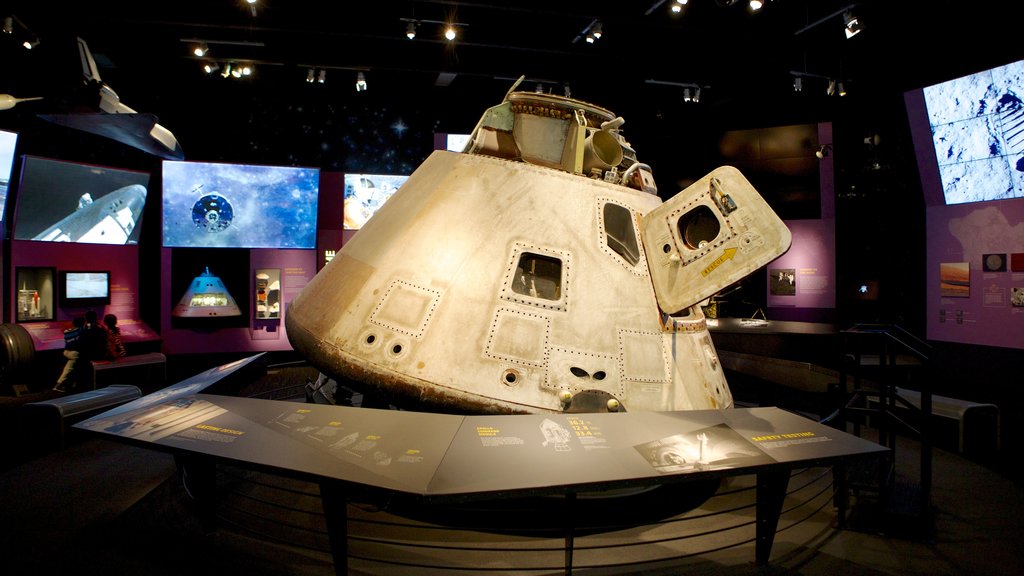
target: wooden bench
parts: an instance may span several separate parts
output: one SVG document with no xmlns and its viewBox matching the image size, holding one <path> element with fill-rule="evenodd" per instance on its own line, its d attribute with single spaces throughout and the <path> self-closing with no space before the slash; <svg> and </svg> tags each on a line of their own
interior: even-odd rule
<svg viewBox="0 0 1024 576">
<path fill-rule="evenodd" d="M 21 421 L 26 433 L 25 438 L 32 438 L 37 445 L 44 449 L 63 448 L 65 430 L 68 425 L 105 410 L 141 397 L 142 393 L 139 387 L 131 385 L 113 385 L 103 388 L 24 404 L 21 408 Z"/>
<path fill-rule="evenodd" d="M 166 356 L 158 352 L 146 353 L 126 356 L 113 360 L 94 360 L 90 362 L 92 370 L 90 377 L 92 388 L 97 389 L 98 385 L 113 384 L 115 379 L 120 381 L 116 383 L 123 383 L 133 376 L 137 378 L 141 376 L 145 383 L 161 385 L 166 382 Z M 124 373 L 130 373 L 127 377 Z"/>
</svg>

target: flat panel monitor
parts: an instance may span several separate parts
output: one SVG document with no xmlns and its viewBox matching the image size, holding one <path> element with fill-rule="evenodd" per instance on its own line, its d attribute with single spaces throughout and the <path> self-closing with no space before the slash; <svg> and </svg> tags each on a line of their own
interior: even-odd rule
<svg viewBox="0 0 1024 576">
<path fill-rule="evenodd" d="M 320 169 L 311 168 L 175 161 L 164 161 L 162 165 L 163 199 L 163 246 L 195 248 L 269 248 L 314 249 L 316 245 L 317 209 Z"/>
<path fill-rule="evenodd" d="M 0 130 L 0 221 L 3 220 L 10 179 L 14 163 L 17 138 L 17 133 Z"/>
<path fill-rule="evenodd" d="M 102 306 L 110 303 L 110 271 L 59 271 L 59 279 L 59 299 L 61 307 L 91 307 Z"/>
<path fill-rule="evenodd" d="M 14 219 L 14 239 L 27 240 L 121 245 L 138 243 L 142 215 L 147 195 L 149 173 L 36 157 L 26 156 L 23 163 Z"/>
<path fill-rule="evenodd" d="M 947 205 L 1024 197 L 1024 79 L 1024 61 L 1019 61 L 923 88 L 922 92 L 925 118 L 930 134 L 930 145 L 918 142 L 917 147 L 925 187 L 936 185 L 924 178 L 925 174 L 936 169 L 943 202 Z M 908 113 L 913 124 L 923 112 L 912 105 L 914 98 L 907 95 Z M 924 140 L 924 130 L 918 130 L 914 139 Z"/>
<path fill-rule="evenodd" d="M 344 178 L 345 191 L 344 196 L 344 230 L 359 230 L 401 186 L 410 177 L 402 175 L 357 174 L 346 174 Z"/>
</svg>

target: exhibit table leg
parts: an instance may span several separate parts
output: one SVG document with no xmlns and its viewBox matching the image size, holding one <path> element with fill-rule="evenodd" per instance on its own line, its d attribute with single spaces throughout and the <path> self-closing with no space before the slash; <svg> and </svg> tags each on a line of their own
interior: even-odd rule
<svg viewBox="0 0 1024 576">
<path fill-rule="evenodd" d="M 566 537 L 565 535 L 565 576 L 571 576 L 573 568 L 574 536 L 575 514 L 575 507 L 576 493 L 570 492 L 566 494 L 565 503 Z"/>
<path fill-rule="evenodd" d="M 755 559 L 758 564 L 767 564 L 769 560 L 774 538 L 784 501 L 790 473 L 788 468 L 765 470 L 757 473 L 756 506 L 756 532 Z"/>
<path fill-rule="evenodd" d="M 849 504 L 849 495 L 848 468 L 845 462 L 837 462 L 832 468 L 834 486 L 833 501 L 835 507 L 837 511 L 837 525 L 839 529 L 845 529 Z"/>
<path fill-rule="evenodd" d="M 320 493 L 335 571 L 338 576 L 343 576 L 347 574 L 347 560 L 348 556 L 347 547 L 347 503 L 346 492 L 343 485 L 339 482 L 324 481 L 320 483 Z"/>
<path fill-rule="evenodd" d="M 216 462 L 212 459 L 193 455 L 175 454 L 175 460 L 184 488 L 196 504 L 197 512 L 202 530 L 206 533 L 212 533 L 216 528 Z"/>
</svg>

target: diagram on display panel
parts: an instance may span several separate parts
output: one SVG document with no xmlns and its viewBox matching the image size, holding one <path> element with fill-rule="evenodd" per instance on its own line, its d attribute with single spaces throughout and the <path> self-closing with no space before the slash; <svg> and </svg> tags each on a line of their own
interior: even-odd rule
<svg viewBox="0 0 1024 576">
<path fill-rule="evenodd" d="M 517 90 L 515 85 L 500 104 L 486 110 L 461 152 L 436 151 L 418 168 L 290 303 L 285 319 L 289 341 L 308 361 L 336 382 L 383 395 L 393 403 L 462 412 L 505 413 L 557 413 L 731 408 L 733 401 L 699 304 L 783 254 L 791 243 L 790 231 L 737 169 L 720 167 L 664 202 L 659 198 L 651 167 L 641 162 L 624 135 L 624 119 L 601 107 L 580 100 Z"/>
</svg>

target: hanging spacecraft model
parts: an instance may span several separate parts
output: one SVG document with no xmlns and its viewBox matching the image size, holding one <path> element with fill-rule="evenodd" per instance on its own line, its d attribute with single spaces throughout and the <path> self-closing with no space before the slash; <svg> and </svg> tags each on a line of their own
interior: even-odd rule
<svg viewBox="0 0 1024 576">
<path fill-rule="evenodd" d="M 94 201 L 88 193 L 80 198 L 78 208 L 70 214 L 32 238 L 34 240 L 110 244 L 136 244 L 138 235 L 133 233 L 136 229 L 143 212 L 147 191 L 143 185 L 133 184 L 116 190 Z"/>
<path fill-rule="evenodd" d="M 502 103 L 485 111 L 462 153 L 436 150 L 294 299 L 285 313 L 287 335 L 294 348 L 321 372 L 353 387 L 363 386 L 400 402 L 448 412 L 527 413 L 710 409 L 731 408 L 732 399 L 699 303 L 786 252 L 791 242 L 790 231 L 740 173 L 732 167 L 719 168 L 664 203 L 659 199 L 650 167 L 640 162 L 621 132 L 623 119 L 598 106 L 559 96 L 515 91 L 514 86 Z"/>
<path fill-rule="evenodd" d="M 241 316 L 241 310 L 219 277 L 211 273 L 208 267 L 189 284 L 188 288 L 172 312 L 172 316 L 187 318 L 222 317 Z"/>
</svg>

